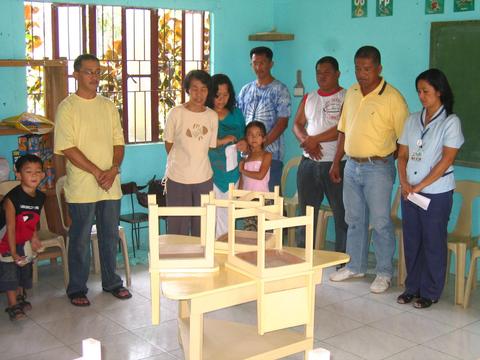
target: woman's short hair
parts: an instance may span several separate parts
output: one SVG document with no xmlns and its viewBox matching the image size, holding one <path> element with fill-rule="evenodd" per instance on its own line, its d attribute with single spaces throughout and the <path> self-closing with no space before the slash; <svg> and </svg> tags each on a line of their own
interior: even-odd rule
<svg viewBox="0 0 480 360">
<path fill-rule="evenodd" d="M 423 80 L 430 84 L 436 91 L 440 92 L 440 99 L 448 115 L 453 114 L 454 96 L 447 78 L 445 74 L 441 70 L 433 68 L 420 73 L 417 77 L 415 82 L 415 86 L 418 92 L 418 81 Z"/>
<path fill-rule="evenodd" d="M 185 77 L 183 84 L 185 92 L 186 91 L 188 95 L 190 93 L 189 92 L 192 80 L 195 79 L 199 81 L 203 84 L 208 88 L 210 93 L 211 85 L 211 76 L 206 71 L 202 70 L 190 70 Z"/>
<path fill-rule="evenodd" d="M 236 104 L 234 87 L 231 81 L 227 75 L 223 74 L 214 74 L 211 79 L 211 90 L 208 97 L 206 105 L 213 109 L 214 107 L 214 99 L 216 98 L 219 86 L 224 84 L 227 85 L 228 92 L 229 94 L 229 98 L 226 105 L 226 107 L 231 113 L 234 109 Z"/>
</svg>

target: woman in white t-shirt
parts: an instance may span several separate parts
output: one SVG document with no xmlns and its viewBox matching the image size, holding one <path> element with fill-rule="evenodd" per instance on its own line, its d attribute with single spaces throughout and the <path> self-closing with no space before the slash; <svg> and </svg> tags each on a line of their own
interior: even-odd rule
<svg viewBox="0 0 480 360">
<path fill-rule="evenodd" d="M 216 148 L 218 123 L 218 114 L 205 105 L 211 85 L 211 76 L 203 70 L 192 70 L 185 76 L 184 87 L 190 98 L 187 102 L 172 109 L 168 114 L 164 133 L 165 147 L 168 155 L 166 172 L 167 184 L 167 206 L 200 206 L 200 195 L 209 193 L 213 188 L 212 176 L 213 174 L 208 155 L 209 148 Z M 169 217 L 167 223 L 167 233 L 200 236 L 200 217 Z"/>
</svg>

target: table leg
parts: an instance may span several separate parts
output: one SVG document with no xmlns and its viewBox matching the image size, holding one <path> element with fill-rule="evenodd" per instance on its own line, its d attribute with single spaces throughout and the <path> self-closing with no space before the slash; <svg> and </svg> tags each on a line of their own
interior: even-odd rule
<svg viewBox="0 0 480 360">
<path fill-rule="evenodd" d="M 190 334 L 189 338 L 190 343 L 189 350 L 189 360 L 202 360 L 203 350 L 203 313 L 199 312 L 194 307 L 191 303 L 190 324 Z"/>
<path fill-rule="evenodd" d="M 151 303 L 152 325 L 158 325 L 160 322 L 160 272 L 150 272 L 151 282 Z"/>
</svg>

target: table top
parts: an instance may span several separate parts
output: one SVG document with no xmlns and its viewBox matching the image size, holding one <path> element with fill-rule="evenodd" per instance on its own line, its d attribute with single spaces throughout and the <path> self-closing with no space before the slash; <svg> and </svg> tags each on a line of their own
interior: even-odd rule
<svg viewBox="0 0 480 360">
<path fill-rule="evenodd" d="M 236 289 L 251 286 L 256 284 L 256 279 L 245 275 L 229 267 L 224 266 L 228 255 L 216 253 L 215 260 L 219 265 L 219 271 L 208 273 L 187 273 L 177 272 L 161 273 L 161 285 L 163 294 L 170 299 L 182 300 L 203 296 L 223 290 Z M 336 252 L 320 250 L 313 250 L 313 267 L 314 271 L 320 271 L 324 268 L 329 267 L 348 262 L 350 257 L 347 254 Z M 299 248 L 284 247 L 283 250 L 299 256 L 303 255 L 304 249 Z"/>
</svg>

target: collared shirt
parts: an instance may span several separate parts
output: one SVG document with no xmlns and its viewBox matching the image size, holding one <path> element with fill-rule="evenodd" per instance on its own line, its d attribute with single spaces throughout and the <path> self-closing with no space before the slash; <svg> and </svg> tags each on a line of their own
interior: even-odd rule
<svg viewBox="0 0 480 360">
<path fill-rule="evenodd" d="M 408 109 L 405 101 L 402 95 L 392 86 L 388 84 L 383 78 L 379 85 L 370 93 L 364 96 L 358 83 L 350 87 L 346 95 L 338 127 L 338 131 L 345 133 L 345 141 L 344 148 L 347 155 L 354 157 L 387 156 L 396 150 L 396 142 L 402 132 L 404 123 L 408 115 Z"/>
<path fill-rule="evenodd" d="M 244 86 L 239 93 L 237 101 L 238 105 L 245 117 L 246 124 L 254 120 L 260 121 L 266 125 L 267 134 L 275 126 L 279 118 L 284 117 L 288 119 L 291 113 L 291 104 L 290 95 L 288 89 L 284 84 L 277 80 L 273 80 L 270 84 L 260 86 L 254 81 Z M 266 147 L 267 151 L 272 153 L 272 159 L 277 160 L 282 160 L 284 153 L 284 135 L 282 134 L 271 144 Z"/>
<path fill-rule="evenodd" d="M 398 142 L 408 147 L 409 157 L 406 170 L 408 182 L 412 185 L 418 184 L 429 174 L 431 170 L 442 158 L 443 147 L 447 147 L 459 149 L 464 142 L 464 138 L 461 127 L 460 119 L 454 114 L 447 116 L 443 105 L 432 118 L 432 119 L 425 127 L 425 111 L 423 111 L 411 114 L 407 120 L 403 133 Z M 428 186 L 423 189 L 422 192 L 433 194 L 446 192 L 455 189 L 455 182 L 452 165 L 446 171 L 444 175 Z"/>
</svg>

